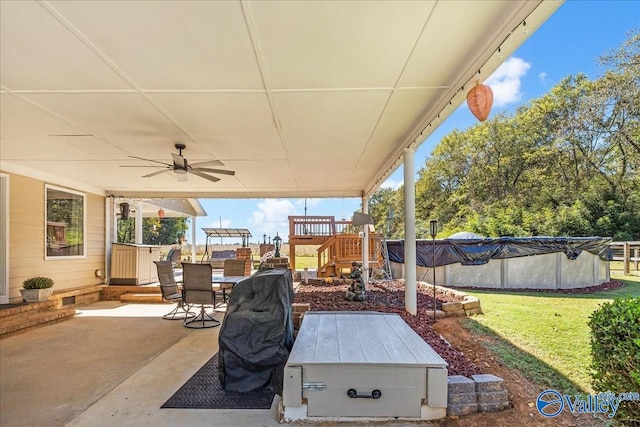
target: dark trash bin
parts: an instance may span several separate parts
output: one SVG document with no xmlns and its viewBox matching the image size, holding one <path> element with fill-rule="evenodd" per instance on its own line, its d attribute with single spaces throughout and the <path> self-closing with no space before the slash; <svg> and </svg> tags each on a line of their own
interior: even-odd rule
<svg viewBox="0 0 640 427">
<path fill-rule="evenodd" d="M 221 384 L 226 391 L 246 392 L 270 386 L 276 394 L 282 394 L 284 367 L 293 344 L 292 302 L 294 298 L 292 274 L 289 269 L 271 269 L 260 271 L 235 285 L 230 296 L 225 317 L 219 335 L 219 376 Z"/>
</svg>

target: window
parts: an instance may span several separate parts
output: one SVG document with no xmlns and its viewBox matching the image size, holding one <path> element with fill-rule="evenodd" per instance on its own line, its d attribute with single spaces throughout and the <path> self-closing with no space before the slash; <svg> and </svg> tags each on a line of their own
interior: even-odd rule
<svg viewBox="0 0 640 427">
<path fill-rule="evenodd" d="M 46 199 L 46 259 L 65 257 L 73 257 L 77 258 L 86 256 L 85 241 L 85 228 L 86 198 L 84 194 L 69 190 L 45 185 Z"/>
</svg>

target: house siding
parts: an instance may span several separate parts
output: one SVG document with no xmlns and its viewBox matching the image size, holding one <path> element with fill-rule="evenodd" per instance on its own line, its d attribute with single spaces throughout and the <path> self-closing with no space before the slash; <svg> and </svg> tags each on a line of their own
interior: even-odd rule
<svg viewBox="0 0 640 427">
<path fill-rule="evenodd" d="M 54 182 L 46 182 L 15 174 L 10 174 L 9 201 L 10 199 L 9 223 L 10 233 L 9 256 L 9 302 L 18 302 L 22 300 L 20 292 L 24 280 L 33 276 L 49 276 L 55 281 L 54 291 L 90 286 L 104 283 L 103 279 L 95 276 L 95 270 L 105 271 L 105 197 L 100 195 L 85 193 L 87 203 L 85 239 L 86 243 L 86 257 L 75 259 L 53 259 L 45 260 L 45 184 L 59 185 Z"/>
</svg>

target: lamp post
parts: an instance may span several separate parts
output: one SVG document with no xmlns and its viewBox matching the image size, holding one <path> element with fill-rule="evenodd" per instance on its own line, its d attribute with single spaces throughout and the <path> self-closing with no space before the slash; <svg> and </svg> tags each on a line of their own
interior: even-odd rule
<svg viewBox="0 0 640 427">
<path fill-rule="evenodd" d="M 436 278 L 435 267 L 436 269 L 435 262 L 435 238 L 437 235 L 437 220 L 430 220 L 430 234 L 432 238 L 432 258 L 433 280 L 433 300 L 434 304 L 433 311 L 433 319 L 435 323 L 436 317 Z"/>
<path fill-rule="evenodd" d="M 266 244 L 267 242 L 267 237 L 266 232 L 263 236 L 263 243 Z"/>
<path fill-rule="evenodd" d="M 279 237 L 277 233 L 276 232 L 276 236 L 273 238 L 273 242 L 275 246 L 275 257 L 278 258 L 281 256 L 280 253 L 282 239 Z"/>
</svg>

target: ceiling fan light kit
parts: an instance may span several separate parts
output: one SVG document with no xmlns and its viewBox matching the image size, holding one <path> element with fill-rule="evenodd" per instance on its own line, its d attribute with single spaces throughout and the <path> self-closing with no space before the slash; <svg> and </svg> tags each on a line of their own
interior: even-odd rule
<svg viewBox="0 0 640 427">
<path fill-rule="evenodd" d="M 128 157 L 160 164 L 151 166 L 120 166 L 123 167 L 161 167 L 159 165 L 163 165 L 165 169 L 142 176 L 146 178 L 173 171 L 176 174 L 177 180 L 181 182 L 188 181 L 188 174 L 192 174 L 212 182 L 220 181 L 220 178 L 209 174 L 235 175 L 235 171 L 220 169 L 215 169 L 208 166 L 224 166 L 223 163 L 217 160 L 211 160 L 189 164 L 187 160 L 182 154 L 182 150 L 186 149 L 186 145 L 181 143 L 177 143 L 173 146 L 180 152 L 177 154 L 171 152 L 172 160 L 172 164 L 135 156 Z"/>
</svg>

